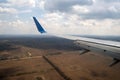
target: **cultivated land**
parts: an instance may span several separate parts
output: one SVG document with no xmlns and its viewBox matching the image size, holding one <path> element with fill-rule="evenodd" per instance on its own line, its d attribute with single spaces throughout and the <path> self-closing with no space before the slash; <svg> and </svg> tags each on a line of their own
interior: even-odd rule
<svg viewBox="0 0 120 80">
<path fill-rule="evenodd" d="M 47 37 L 35 36 L 33 37 L 19 37 L 5 38 L 1 38 L 0 41 L 0 80 L 120 80 L 120 64 L 118 64 L 112 67 L 109 67 L 109 65 L 112 61 L 112 58 L 107 56 L 101 55 L 94 52 L 89 52 L 85 54 L 81 55 L 80 54 L 80 50 L 82 50 L 82 49 L 74 45 L 72 41 L 60 38 L 52 37 Z"/>
</svg>

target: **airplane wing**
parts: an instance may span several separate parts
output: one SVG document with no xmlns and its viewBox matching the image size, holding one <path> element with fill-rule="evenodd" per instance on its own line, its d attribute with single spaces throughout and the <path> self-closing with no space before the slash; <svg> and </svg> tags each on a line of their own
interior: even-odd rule
<svg viewBox="0 0 120 80">
<path fill-rule="evenodd" d="M 89 51 L 93 51 L 98 52 L 102 54 L 107 55 L 113 57 L 114 62 L 111 64 L 109 65 L 112 66 L 118 63 L 119 61 L 120 63 L 120 42 L 110 41 L 106 40 L 102 40 L 89 38 L 79 37 L 75 36 L 63 35 L 56 35 L 54 36 L 62 37 L 67 39 L 74 40 L 77 45 L 82 47 L 86 50 L 82 53 L 85 53 Z M 42 33 L 46 33 L 46 32 L 42 26 L 40 24 L 34 16 L 33 18 L 39 32 Z"/>
</svg>

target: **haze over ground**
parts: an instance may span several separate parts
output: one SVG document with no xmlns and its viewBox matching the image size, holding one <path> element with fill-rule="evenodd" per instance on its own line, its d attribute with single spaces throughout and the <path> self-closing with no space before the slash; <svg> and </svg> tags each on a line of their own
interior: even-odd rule
<svg viewBox="0 0 120 80">
<path fill-rule="evenodd" d="M 96 53 L 91 51 L 85 54 L 81 55 L 80 54 L 83 50 L 79 47 L 74 44 L 73 41 L 67 40 L 62 38 L 50 37 L 33 36 L 33 37 L 26 36 L 26 37 L 20 36 L 22 37 L 6 37 L 0 38 L 0 80 L 119 80 L 120 78 L 119 74 L 120 72 L 120 65 L 119 63 L 113 66 L 114 67 L 109 67 L 109 65 L 113 60 L 113 58 Z"/>
</svg>

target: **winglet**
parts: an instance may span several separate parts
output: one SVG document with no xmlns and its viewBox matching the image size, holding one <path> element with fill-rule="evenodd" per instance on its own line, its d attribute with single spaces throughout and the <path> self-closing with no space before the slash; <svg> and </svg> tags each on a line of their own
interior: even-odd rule
<svg viewBox="0 0 120 80">
<path fill-rule="evenodd" d="M 37 17 L 33 17 L 35 23 L 37 28 L 40 33 L 46 33 L 46 31 L 44 29 L 40 24 L 36 18 Z"/>
</svg>

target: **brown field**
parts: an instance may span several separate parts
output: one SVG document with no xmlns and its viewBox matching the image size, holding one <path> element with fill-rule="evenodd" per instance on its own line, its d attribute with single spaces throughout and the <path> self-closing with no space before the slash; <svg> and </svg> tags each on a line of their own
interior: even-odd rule
<svg viewBox="0 0 120 80">
<path fill-rule="evenodd" d="M 85 54 L 81 55 L 80 54 L 79 50 L 81 50 L 82 49 L 78 47 L 73 44 L 73 42 L 65 39 L 57 38 L 40 38 L 36 37 L 30 38 L 32 37 L 22 38 L 17 38 L 13 37 L 15 38 L 4 38 L 0 39 L 0 80 L 120 80 L 120 65 L 119 63 L 116 65 L 112 67 L 109 67 L 109 65 L 112 61 L 112 58 L 107 56 L 101 55 L 94 52 L 89 52 Z"/>
</svg>

